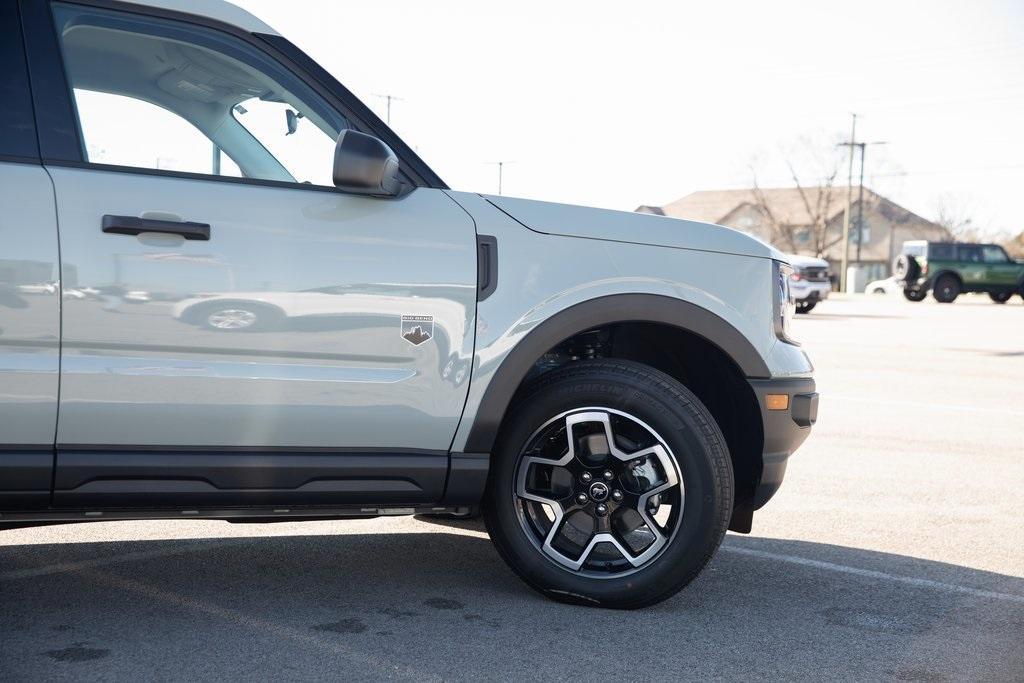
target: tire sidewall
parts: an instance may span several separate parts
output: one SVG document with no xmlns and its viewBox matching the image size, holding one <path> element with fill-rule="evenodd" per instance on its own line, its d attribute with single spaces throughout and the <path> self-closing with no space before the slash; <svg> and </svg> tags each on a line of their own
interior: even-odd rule
<svg viewBox="0 0 1024 683">
<path fill-rule="evenodd" d="M 508 562 L 530 585 L 558 600 L 615 607 L 634 606 L 656 601 L 678 589 L 699 572 L 721 541 L 733 502 L 732 474 L 727 449 L 724 468 L 715 469 L 712 448 L 725 449 L 725 442 L 709 414 L 705 416 L 716 433 L 717 443 L 708 444 L 700 419 L 672 401 L 672 393 L 657 385 L 651 386 L 621 378 L 588 378 L 578 382 L 568 377 L 544 387 L 523 400 L 507 422 L 512 425 L 501 433 L 494 457 L 485 506 L 488 529 Z M 685 491 L 682 517 L 674 537 L 654 560 L 627 576 L 605 579 L 583 577 L 564 569 L 539 551 L 522 530 L 514 501 L 513 482 L 521 450 L 539 427 L 558 414 L 589 407 L 612 408 L 633 416 L 650 426 L 668 445 L 678 463 Z M 704 407 L 690 394 L 697 406 Z"/>
</svg>

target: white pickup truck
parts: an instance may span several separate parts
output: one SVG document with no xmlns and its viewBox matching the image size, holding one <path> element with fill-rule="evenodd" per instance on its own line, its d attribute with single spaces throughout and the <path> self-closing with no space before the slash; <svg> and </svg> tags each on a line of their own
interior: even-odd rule
<svg viewBox="0 0 1024 683">
<path fill-rule="evenodd" d="M 790 289 L 796 305 L 796 312 L 800 314 L 808 313 L 821 301 L 827 299 L 832 290 L 828 261 L 814 257 L 795 255 L 787 255 L 788 259 L 793 268 L 790 278 Z"/>
</svg>

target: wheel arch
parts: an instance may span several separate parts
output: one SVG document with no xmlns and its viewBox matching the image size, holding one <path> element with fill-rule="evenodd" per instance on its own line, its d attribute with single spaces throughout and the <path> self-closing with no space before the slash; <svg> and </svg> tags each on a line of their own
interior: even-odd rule
<svg viewBox="0 0 1024 683">
<path fill-rule="evenodd" d="M 545 320 L 516 344 L 499 366 L 488 384 L 475 415 L 466 446 L 467 452 L 489 452 L 500 427 L 500 423 L 517 390 L 544 354 L 578 334 L 607 325 L 626 323 L 654 323 L 676 328 L 704 339 L 729 358 L 741 374 L 748 378 L 769 378 L 771 374 L 766 362 L 747 338 L 733 326 L 719 316 L 695 304 L 661 295 L 619 294 L 595 298 L 571 306 Z"/>
<path fill-rule="evenodd" d="M 958 282 L 962 292 L 963 292 L 965 286 L 964 281 L 960 274 L 954 269 L 945 268 L 933 274 L 931 278 L 931 288 L 934 289 L 935 283 L 942 277 L 949 275 L 954 277 Z"/>
<path fill-rule="evenodd" d="M 621 340 L 604 357 L 634 359 L 671 375 L 696 394 L 714 416 L 728 442 L 736 479 L 737 507 L 752 496 L 762 472 L 764 436 L 759 402 L 747 379 L 768 378 L 771 374 L 765 361 L 745 335 L 715 313 L 691 303 L 661 295 L 623 294 L 600 297 L 576 304 L 547 319 L 519 341 L 493 374 L 476 413 L 464 450 L 473 453 L 491 453 L 507 412 L 515 402 L 518 391 L 545 370 L 539 364 L 555 350 L 583 336 L 609 330 L 616 333 Z"/>
</svg>

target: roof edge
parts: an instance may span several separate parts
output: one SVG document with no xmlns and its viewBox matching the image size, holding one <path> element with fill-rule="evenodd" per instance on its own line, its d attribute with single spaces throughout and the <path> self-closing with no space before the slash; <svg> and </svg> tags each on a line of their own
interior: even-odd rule
<svg viewBox="0 0 1024 683">
<path fill-rule="evenodd" d="M 248 11 L 226 0 L 121 0 L 129 4 L 137 5 L 178 12 L 204 17 L 237 27 L 248 32 L 275 35 L 280 35 L 276 30 Z"/>
</svg>

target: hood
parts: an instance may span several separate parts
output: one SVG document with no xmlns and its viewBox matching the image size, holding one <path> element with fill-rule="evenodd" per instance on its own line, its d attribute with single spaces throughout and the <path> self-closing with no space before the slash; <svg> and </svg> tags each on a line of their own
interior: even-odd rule
<svg viewBox="0 0 1024 683">
<path fill-rule="evenodd" d="M 675 248 L 699 250 L 786 261 L 787 257 L 771 246 L 748 234 L 728 228 L 711 224 L 648 214 L 600 209 L 539 201 L 487 195 L 485 199 L 528 228 L 541 233 Z"/>
<path fill-rule="evenodd" d="M 814 267 L 819 268 L 823 267 L 825 268 L 829 267 L 828 261 L 815 257 L 791 254 L 785 254 L 785 260 L 795 267 L 800 268 Z"/>
</svg>

